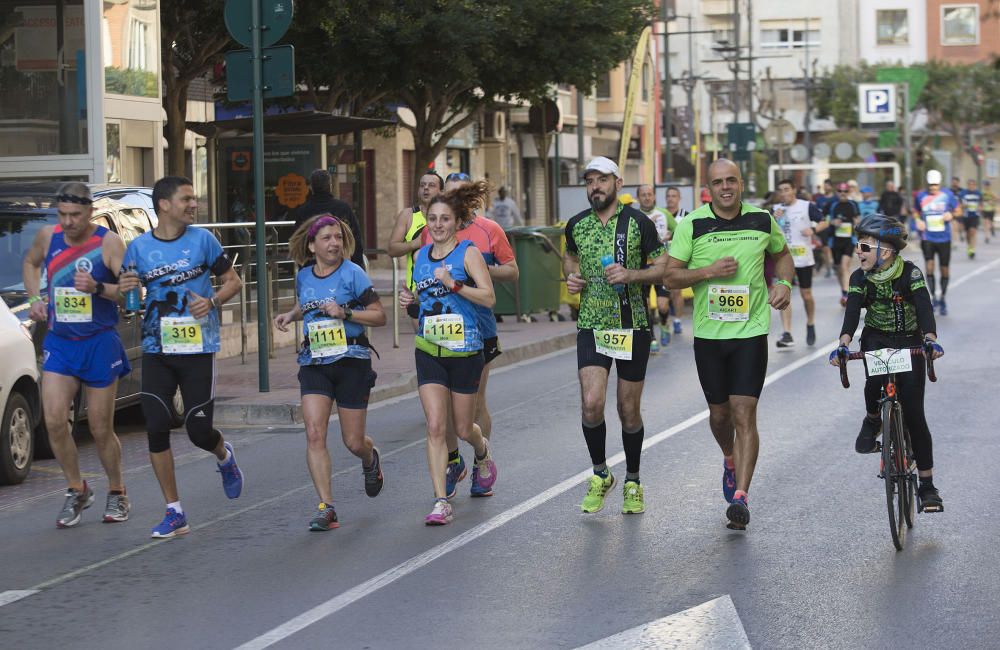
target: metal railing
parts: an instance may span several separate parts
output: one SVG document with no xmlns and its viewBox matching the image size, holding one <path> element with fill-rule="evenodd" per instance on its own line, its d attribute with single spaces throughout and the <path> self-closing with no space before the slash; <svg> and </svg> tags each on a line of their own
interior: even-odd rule
<svg viewBox="0 0 1000 650">
<path fill-rule="evenodd" d="M 222 245 L 242 283 L 239 294 L 223 305 L 221 310 L 232 312 L 233 321 L 240 324 L 241 360 L 245 364 L 248 351 L 248 328 L 251 320 L 249 316 L 256 313 L 258 283 L 263 279 L 269 288 L 270 299 L 267 308 L 268 327 L 272 321 L 276 310 L 281 310 L 283 304 L 289 308 L 295 304 L 295 277 L 298 269 L 294 261 L 290 258 L 288 241 L 281 238 L 281 229 L 294 227 L 295 221 L 274 221 L 265 223 L 267 234 L 265 242 L 266 263 L 262 274 L 258 272 L 256 261 L 255 222 L 213 223 L 194 225 L 212 232 Z M 392 303 L 393 347 L 399 348 L 399 270 L 397 258 L 392 258 Z M 368 265 L 367 254 L 389 254 L 385 249 L 366 249 L 365 266 L 367 271 Z M 275 358 L 274 337 L 269 337 L 269 357 Z M 301 337 L 300 325 L 296 323 L 296 341 Z"/>
</svg>

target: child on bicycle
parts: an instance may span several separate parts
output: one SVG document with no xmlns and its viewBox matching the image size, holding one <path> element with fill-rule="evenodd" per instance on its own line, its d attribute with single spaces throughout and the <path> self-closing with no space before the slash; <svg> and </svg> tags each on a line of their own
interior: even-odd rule
<svg viewBox="0 0 1000 650">
<path fill-rule="evenodd" d="M 856 251 L 861 266 L 850 278 L 848 298 L 840 339 L 840 347 L 829 355 L 831 364 L 838 366 L 859 325 L 861 309 L 865 308 L 865 325 L 860 338 L 860 347 L 863 352 L 887 348 L 899 349 L 923 346 L 926 354 L 935 360 L 944 353 L 937 341 L 936 326 L 930 295 L 920 268 L 899 256 L 907 241 L 907 230 L 897 218 L 875 213 L 865 217 L 857 229 Z M 943 510 L 943 501 L 933 483 L 932 439 L 924 414 L 925 362 L 924 356 L 913 356 L 912 371 L 898 374 L 896 382 L 906 428 L 909 432 L 919 475 L 918 501 L 919 511 L 938 512 Z M 866 415 L 854 447 L 858 453 L 875 453 L 878 449 L 876 439 L 880 433 L 881 421 L 878 407 L 885 376 L 868 377 L 865 386 Z"/>
</svg>

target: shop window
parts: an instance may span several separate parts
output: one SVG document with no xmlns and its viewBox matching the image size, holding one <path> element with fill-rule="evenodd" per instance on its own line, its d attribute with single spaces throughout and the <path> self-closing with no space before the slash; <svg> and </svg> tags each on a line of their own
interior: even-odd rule
<svg viewBox="0 0 1000 650">
<path fill-rule="evenodd" d="M 85 15 L 82 0 L 65 0 L 48 4 L 27 3 L 20 0 L 0 0 L 0 100 L 0 157 L 87 154 L 87 97 L 90 90 L 86 79 L 85 38 Z M 62 30 L 56 29 L 61 20 Z"/>
<path fill-rule="evenodd" d="M 877 34 L 877 45 L 906 45 L 908 41 L 908 13 L 906 9 L 894 9 L 890 10 L 876 10 Z"/>
</svg>

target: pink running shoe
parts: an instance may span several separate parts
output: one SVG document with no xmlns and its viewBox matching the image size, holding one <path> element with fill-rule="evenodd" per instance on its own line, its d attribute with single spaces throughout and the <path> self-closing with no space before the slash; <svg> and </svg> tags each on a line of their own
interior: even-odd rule
<svg viewBox="0 0 1000 650">
<path fill-rule="evenodd" d="M 436 499 L 433 510 L 425 518 L 425 524 L 429 526 L 434 526 L 445 525 L 451 522 L 453 517 L 453 512 L 451 506 L 446 499 Z"/>
<path fill-rule="evenodd" d="M 474 481 L 482 491 L 489 491 L 494 484 L 497 478 L 497 468 L 488 446 L 486 456 L 482 460 L 476 459 L 474 471 Z"/>
</svg>

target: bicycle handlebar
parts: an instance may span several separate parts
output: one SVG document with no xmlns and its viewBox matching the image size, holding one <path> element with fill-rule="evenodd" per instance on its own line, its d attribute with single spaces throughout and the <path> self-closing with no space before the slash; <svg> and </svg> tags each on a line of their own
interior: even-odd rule
<svg viewBox="0 0 1000 650">
<path fill-rule="evenodd" d="M 839 367 L 842 385 L 845 389 L 850 387 L 846 365 L 846 360 L 855 360 L 864 359 L 865 355 L 864 351 L 853 351 L 846 355 L 838 355 L 841 362 Z M 936 382 L 937 379 L 933 364 L 933 360 L 930 356 L 926 354 L 924 346 L 913 347 L 907 348 L 912 356 L 925 356 L 927 375 L 931 382 Z"/>
</svg>

